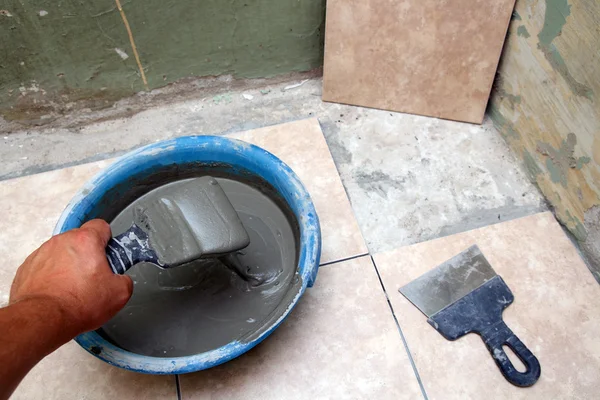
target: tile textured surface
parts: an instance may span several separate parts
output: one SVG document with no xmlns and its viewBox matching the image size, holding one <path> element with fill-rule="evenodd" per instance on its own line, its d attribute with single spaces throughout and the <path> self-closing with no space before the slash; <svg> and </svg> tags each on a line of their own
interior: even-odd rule
<svg viewBox="0 0 600 400">
<path fill-rule="evenodd" d="M 324 137 L 321 131 L 318 120 L 313 118 L 234 134 L 228 136 L 255 144 L 274 154 L 291 167 L 307 188 L 315 205 L 320 222 L 322 235 L 322 244 L 321 263 L 326 263 L 367 253 L 368 251 L 344 188 Z"/>
<path fill-rule="evenodd" d="M 306 185 L 313 198 L 320 218 L 323 236 L 322 262 L 328 262 L 365 253 L 366 248 L 356 221 L 317 121 L 313 119 L 242 133 L 235 136 L 258 145 L 274 153 L 294 169 Z M 112 159 L 0 182 L 0 206 L 4 211 L 0 226 L 0 250 L 5 260 L 0 266 L 0 307 L 7 304 L 10 287 L 16 269 L 30 253 L 50 237 L 59 215 L 75 193 L 88 179 L 110 164 Z M 174 378 L 152 377 L 131 373 L 109 366 L 87 354 L 74 343 L 70 343 L 37 365 L 15 393 L 15 398 L 96 398 L 119 396 L 127 398 L 140 398 L 167 397 L 175 393 Z"/>
<path fill-rule="evenodd" d="M 374 259 L 428 395 L 430 399 L 463 399 L 468 398 L 509 399 L 581 399 L 596 398 L 600 390 L 598 376 L 600 362 L 600 288 L 550 212 L 535 215 L 378 254 Z M 515 387 L 504 379 L 478 335 L 470 334 L 453 342 L 448 341 L 426 323 L 426 317 L 398 292 L 399 288 L 472 245 L 477 243 L 487 259 L 512 290 L 516 300 L 504 312 L 504 321 L 539 359 L 542 371 L 539 381 L 532 387 L 525 389 Z"/>
<path fill-rule="evenodd" d="M 0 182 L 0 206 L 4 211 L 0 227 L 0 251 L 5 260 L 0 267 L 0 306 L 7 305 L 10 287 L 17 268 L 30 253 L 51 236 L 55 224 L 60 214 L 77 189 L 89 178 L 110 164 L 110 160 L 83 165 L 17 179 Z M 70 342 L 40 362 L 27 376 L 10 399 L 63 399 L 72 398 L 101 399 L 117 397 L 128 398 L 154 398 L 177 399 L 174 377 L 155 377 L 129 372 L 110 366 L 87 353 L 74 342 Z"/>
<path fill-rule="evenodd" d="M 0 138 L 0 180 L 65 167 L 67 163 L 78 163 L 97 161 L 142 145 L 183 135 L 232 133 L 301 119 L 311 116 L 317 117 L 370 251 L 380 252 L 436 238 L 547 210 L 544 199 L 527 177 L 521 165 L 488 119 L 481 126 L 470 124 L 321 101 L 322 79 L 313 79 L 292 90 L 283 90 L 290 82 L 279 85 L 265 84 L 262 90 L 269 93 L 265 96 L 257 89 L 248 92 L 245 88 L 230 89 L 231 102 L 214 102 L 212 97 L 188 99 L 184 101 L 165 99 L 160 107 L 152 108 L 127 118 L 98 122 L 78 129 L 48 128 L 16 132 Z M 249 102 L 242 94 L 250 94 L 255 97 Z"/>
<path fill-rule="evenodd" d="M 421 1 L 415 0 L 329 0 L 327 4 L 323 96 L 324 100 L 478 123 L 482 120 L 515 0 L 502 0 L 491 2 L 483 0 L 442 2 L 430 0 Z"/>
<path fill-rule="evenodd" d="M 64 208 L 76 192 L 87 180 L 107 166 L 112 162 L 107 160 L 63 169 L 0 182 L 0 208 L 4 210 L 0 224 L 0 252 L 5 260 L 0 266 L 0 307 L 8 303 L 10 287 L 15 273 L 17 269 L 27 256 L 51 236 L 55 225 Z"/>
<path fill-rule="evenodd" d="M 213 369 L 180 376 L 182 399 L 307 399 L 344 399 L 419 399 L 422 395 L 370 257 L 361 257 L 320 268 L 315 287 L 308 289 L 292 313 L 272 335 L 254 349 L 237 359 Z"/>
<path fill-rule="evenodd" d="M 109 365 L 87 353 L 74 342 L 69 342 L 40 362 L 25 378 L 12 396 L 10 400 L 51 399 L 55 400 L 72 399 L 98 400 L 109 399 L 158 399 L 177 400 L 177 393 L 175 376 L 161 376 L 147 375 L 123 370 Z"/>
</svg>

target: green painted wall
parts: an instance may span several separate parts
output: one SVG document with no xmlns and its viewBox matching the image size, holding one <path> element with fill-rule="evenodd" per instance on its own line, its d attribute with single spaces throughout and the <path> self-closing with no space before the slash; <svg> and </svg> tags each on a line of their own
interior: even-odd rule
<svg viewBox="0 0 600 400">
<path fill-rule="evenodd" d="M 600 280 L 600 29 L 600 0 L 517 0 L 515 11 L 503 53 L 491 102 L 488 111 L 497 128 L 503 133 L 508 143 L 522 160 L 529 173 L 553 207 L 558 218 L 580 242 L 596 276 Z"/>
<path fill-rule="evenodd" d="M 199 1 L 151 0 L 121 0 L 122 8 L 130 25 L 134 41 L 150 88 L 156 88 L 189 76 L 197 77 L 230 74 L 242 78 L 268 77 L 288 72 L 309 70 L 322 65 L 325 0 L 203 0 Z M 114 0 L 3 0 L 0 5 L 0 115 L 11 120 L 43 122 L 43 116 L 50 110 L 68 111 L 72 102 L 79 101 L 92 108 L 105 107 L 120 98 L 145 89 L 123 20 Z"/>
</svg>

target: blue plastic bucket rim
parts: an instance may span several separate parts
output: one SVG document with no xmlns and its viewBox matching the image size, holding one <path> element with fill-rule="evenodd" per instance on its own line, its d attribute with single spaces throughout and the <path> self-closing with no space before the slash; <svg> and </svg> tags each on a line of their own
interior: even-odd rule
<svg viewBox="0 0 600 400">
<path fill-rule="evenodd" d="M 80 226 L 85 222 L 87 216 L 99 203 L 105 193 L 131 176 L 174 164 L 199 163 L 222 163 L 243 169 L 261 177 L 273 186 L 289 205 L 299 224 L 300 240 L 298 271 L 302 281 L 301 288 L 282 315 L 256 338 L 246 342 L 235 341 L 208 352 L 189 356 L 168 358 L 139 355 L 117 347 L 94 330 L 77 336 L 74 340 L 90 353 L 109 364 L 129 370 L 152 374 L 178 374 L 204 370 L 234 359 L 254 347 L 272 333 L 289 314 L 307 288 L 314 284 L 319 265 L 321 248 L 321 233 L 317 213 L 309 194 L 300 180 L 291 168 L 271 153 L 259 147 L 240 140 L 216 136 L 185 136 L 151 144 L 127 153 L 87 182 L 76 194 L 62 213 L 53 233 L 58 234 Z"/>
</svg>

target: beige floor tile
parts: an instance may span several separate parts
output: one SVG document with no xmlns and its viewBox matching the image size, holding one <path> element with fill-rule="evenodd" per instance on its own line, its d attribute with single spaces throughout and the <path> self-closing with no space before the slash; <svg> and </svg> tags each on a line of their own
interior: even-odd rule
<svg viewBox="0 0 600 400">
<path fill-rule="evenodd" d="M 40 362 L 27 376 L 12 396 L 10 400 L 22 400 L 41 399 L 56 400 L 79 399 L 91 400 L 118 399 L 154 399 L 177 400 L 177 393 L 175 376 L 163 376 L 147 375 L 123 370 L 109 365 L 97 359 L 83 350 L 74 342 L 70 342 Z"/>
<path fill-rule="evenodd" d="M 368 251 L 356 219 L 317 119 L 309 119 L 230 135 L 229 136 L 255 144 L 274 154 L 291 167 L 307 188 L 315 205 L 320 220 L 322 235 L 322 244 L 321 263 L 326 263 L 368 253 Z"/>
<path fill-rule="evenodd" d="M 600 391 L 600 288 L 550 212 L 535 215 L 378 254 L 374 258 L 428 395 L 430 399 L 588 399 L 597 398 Z M 539 381 L 531 388 L 516 388 L 503 378 L 478 335 L 471 334 L 453 342 L 447 341 L 426 322 L 426 317 L 397 291 L 400 287 L 472 245 L 478 245 L 495 270 L 506 282 L 514 294 L 516 300 L 504 312 L 504 321 L 539 359 L 542 371 Z"/>
<path fill-rule="evenodd" d="M 289 165 L 299 176 L 311 195 L 319 216 L 323 238 L 321 262 L 326 263 L 364 254 L 368 252 L 359 227 L 317 120 L 310 119 L 228 135 L 258 145 L 273 153 Z M 50 236 L 63 209 L 80 187 L 95 174 L 110 164 L 114 160 L 106 160 L 0 182 L 0 205 L 5 212 L 0 223 L 0 251 L 6 255 L 4 265 L 0 267 L 0 305 L 5 304 L 8 299 L 9 286 L 16 269 L 27 256 Z"/>
<path fill-rule="evenodd" d="M 101 161 L 0 182 L 0 207 L 3 211 L 0 221 L 0 252 L 3 256 L 3 261 L 0 265 L 0 306 L 7 304 L 10 286 L 15 273 L 18 267 L 28 255 L 50 237 L 57 221 L 64 208 L 79 188 L 91 177 L 110 164 L 111 161 Z"/>
<path fill-rule="evenodd" d="M 4 261 L 0 266 L 0 306 L 5 305 L 15 271 L 26 257 L 51 235 L 58 217 L 75 192 L 89 178 L 108 165 L 110 160 L 93 163 L 0 182 L 0 206 L 4 211 L 0 227 L 0 252 L 4 257 Z M 69 399 L 73 398 L 100 399 L 117 397 L 124 398 L 169 398 L 176 399 L 176 388 L 174 378 L 149 376 L 126 371 L 110 366 L 88 354 L 72 341 L 43 360 L 34 368 L 17 389 L 12 399 Z"/>
<path fill-rule="evenodd" d="M 319 214 L 323 236 L 322 263 L 367 253 L 366 247 L 317 120 L 312 119 L 231 135 L 266 148 L 278 156 L 296 171 L 310 192 Z M 101 161 L 0 182 L 0 207 L 3 211 L 0 227 L 0 252 L 5 260 L 0 266 L 0 307 L 7 304 L 10 287 L 15 271 L 25 258 L 51 235 L 59 215 L 78 189 L 95 174 L 110 164 L 112 160 Z M 45 398 L 107 398 L 111 393 L 126 398 L 149 398 L 151 393 L 163 394 L 172 392 L 172 380 L 129 373 L 107 365 L 87 354 L 74 343 L 70 343 L 37 366 L 18 389 L 16 398 L 39 398 L 35 394 L 44 389 Z M 110 385 L 111 380 L 119 384 Z M 67 393 L 81 393 L 76 396 Z"/>
<path fill-rule="evenodd" d="M 481 123 L 491 88 L 515 0 L 488 1 L 484 0 L 427 1 L 413 0 L 328 0 L 327 5 L 323 94 L 324 100 L 471 122 Z"/>
<path fill-rule="evenodd" d="M 182 399 L 349 399 L 422 399 L 420 389 L 370 258 L 361 257 L 320 268 L 315 286 L 307 291 L 287 320 L 268 338 L 254 349 L 237 359 L 210 370 L 180 376 Z"/>
</svg>

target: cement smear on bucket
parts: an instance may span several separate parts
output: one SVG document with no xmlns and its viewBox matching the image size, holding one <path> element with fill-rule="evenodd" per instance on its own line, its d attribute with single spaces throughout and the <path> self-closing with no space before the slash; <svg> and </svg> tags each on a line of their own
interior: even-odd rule
<svg viewBox="0 0 600 400">
<path fill-rule="evenodd" d="M 236 340 L 242 342 L 251 340 L 270 326 L 273 320 L 283 313 L 300 288 L 301 283 L 296 271 L 296 241 L 293 228 L 280 207 L 262 192 L 246 184 L 229 179 L 217 178 L 243 223 L 250 237 L 250 245 L 235 255 L 245 269 L 246 277 L 255 275 L 258 279 L 246 279 L 217 259 L 198 260 L 173 269 L 162 270 L 151 264 L 140 264 L 127 271 L 134 281 L 134 293 L 127 306 L 102 328 L 102 334 L 119 346 L 134 353 L 158 357 L 175 357 L 197 354 L 214 349 Z M 162 186 L 133 202 L 111 222 L 113 236 L 129 229 L 134 219 L 134 210 L 161 192 L 175 189 L 187 181 L 179 181 Z"/>
</svg>

